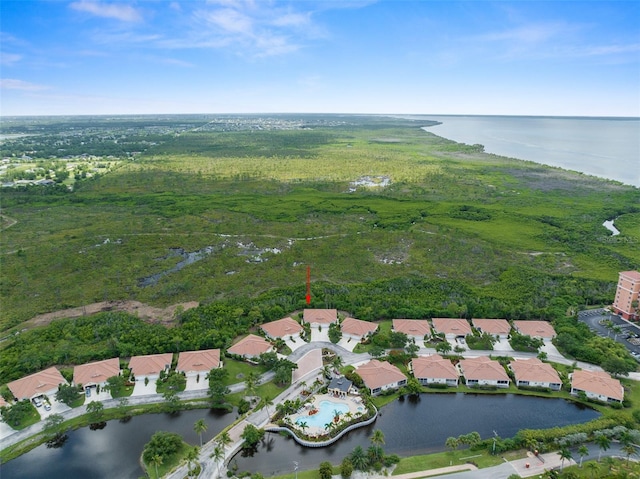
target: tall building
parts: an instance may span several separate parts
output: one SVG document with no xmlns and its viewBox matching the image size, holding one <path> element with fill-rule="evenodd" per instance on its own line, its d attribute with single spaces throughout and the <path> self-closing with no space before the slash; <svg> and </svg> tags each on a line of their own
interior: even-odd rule
<svg viewBox="0 0 640 479">
<path fill-rule="evenodd" d="M 636 271 L 625 271 L 619 273 L 619 280 L 617 286 L 615 299 L 612 307 L 615 313 L 626 319 L 638 319 L 639 315 L 639 308 L 638 304 L 640 291 L 640 272 Z"/>
</svg>

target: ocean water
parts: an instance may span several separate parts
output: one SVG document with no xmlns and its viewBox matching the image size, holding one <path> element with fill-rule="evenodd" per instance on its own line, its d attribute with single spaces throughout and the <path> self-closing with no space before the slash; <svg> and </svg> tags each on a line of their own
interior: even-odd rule
<svg viewBox="0 0 640 479">
<path fill-rule="evenodd" d="M 640 187 L 640 118 L 545 117 L 487 116 L 456 116 L 424 115 L 419 118 L 438 121 L 443 124 L 424 128 L 436 135 L 462 143 L 484 145 L 486 152 L 581 172 L 586 174 L 614 180 Z"/>
</svg>

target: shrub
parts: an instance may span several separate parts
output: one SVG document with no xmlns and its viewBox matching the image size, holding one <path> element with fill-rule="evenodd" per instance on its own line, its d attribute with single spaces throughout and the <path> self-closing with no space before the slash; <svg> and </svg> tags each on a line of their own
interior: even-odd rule
<svg viewBox="0 0 640 479">
<path fill-rule="evenodd" d="M 351 461 L 348 457 L 345 457 L 342 462 L 341 465 L 341 474 L 342 478 L 346 479 L 350 478 L 353 472 L 353 465 Z"/>
<path fill-rule="evenodd" d="M 326 461 L 322 461 L 324 462 L 320 463 L 319 468 L 320 479 L 331 479 L 331 478 L 333 474 L 333 469 L 332 464 Z"/>
</svg>

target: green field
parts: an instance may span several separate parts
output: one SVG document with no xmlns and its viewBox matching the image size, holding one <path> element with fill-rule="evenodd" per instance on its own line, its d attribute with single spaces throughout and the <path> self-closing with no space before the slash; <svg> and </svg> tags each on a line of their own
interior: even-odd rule
<svg viewBox="0 0 640 479">
<path fill-rule="evenodd" d="M 483 153 L 478 148 L 445 140 L 420 129 L 424 122 L 378 117 L 341 116 L 304 128 L 267 131 L 183 131 L 154 137 L 155 144 L 109 173 L 77 182 L 74 192 L 30 190 L 2 192 L 3 231 L 1 236 L 0 329 L 7 331 L 38 314 L 105 300 L 135 299 L 158 307 L 184 301 L 211 302 L 236 298 L 250 301 L 262 294 L 275 294 L 284 309 L 302 304 L 307 264 L 311 266 L 316 306 L 337 305 L 371 320 L 386 317 L 392 311 L 376 310 L 364 291 L 375 282 L 410 279 L 424 286 L 424 282 L 448 282 L 447 292 L 422 308 L 452 315 L 549 316 L 569 305 L 611 302 L 618 271 L 637 268 L 640 263 L 640 190 L 580 174 Z M 139 279 L 167 270 L 181 259 L 167 255 L 171 247 L 193 252 L 209 247 L 213 253 L 181 270 L 162 277 L 155 285 L 141 287 Z M 387 176 L 392 184 L 379 188 L 360 187 L 349 193 L 350 183 L 364 176 Z M 612 238 L 602 226 L 603 221 L 614 217 L 622 235 Z M 92 128 L 108 127 L 109 123 L 95 118 Z M 412 285 L 404 287 L 408 296 L 420 292 Z M 130 121 L 133 125 L 144 126 L 144 117 Z"/>
</svg>

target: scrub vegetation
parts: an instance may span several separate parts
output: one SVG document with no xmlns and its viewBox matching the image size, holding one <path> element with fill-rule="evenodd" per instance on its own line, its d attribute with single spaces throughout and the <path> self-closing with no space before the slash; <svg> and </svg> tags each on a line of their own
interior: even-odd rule
<svg viewBox="0 0 640 479">
<path fill-rule="evenodd" d="M 96 161 L 111 155 L 118 166 L 107 173 L 75 180 L 73 191 L 61 186 L 33 186 L 2 188 L 0 327 L 4 335 L 0 380 L 4 382 L 53 364 L 67 364 L 108 357 L 223 346 L 249 327 L 304 307 L 306 267 L 311 265 L 313 307 L 336 307 L 364 320 L 439 316 L 556 319 L 582 306 L 612 302 L 618 271 L 636 269 L 640 263 L 640 190 L 584 175 L 484 153 L 480 147 L 447 141 L 421 129 L 430 122 L 382 117 L 335 116 L 279 117 L 266 127 L 259 117 L 246 117 L 216 122 L 214 118 L 150 118 L 73 120 L 72 154 L 82 155 L 82 141 L 73 139 L 84 133 Z M 133 299 L 159 307 L 195 300 L 202 306 L 176 314 L 172 330 L 117 313 L 67 322 L 16 335 L 34 315 L 101 301 Z M 41 120 L 35 127 L 26 120 L 5 133 L 33 135 L 3 142 L 1 151 L 13 161 L 34 150 L 55 156 L 52 139 L 68 130 L 63 124 Z M 365 177 L 390 179 L 388 186 L 353 186 Z M 186 253 L 200 252 L 196 262 L 180 266 L 183 256 L 170 253 L 179 247 Z M 612 237 L 601 223 L 614 217 L 622 235 Z M 112 147 L 115 140 L 133 145 L 123 150 Z M 141 279 L 164 272 L 146 287 Z"/>
</svg>

